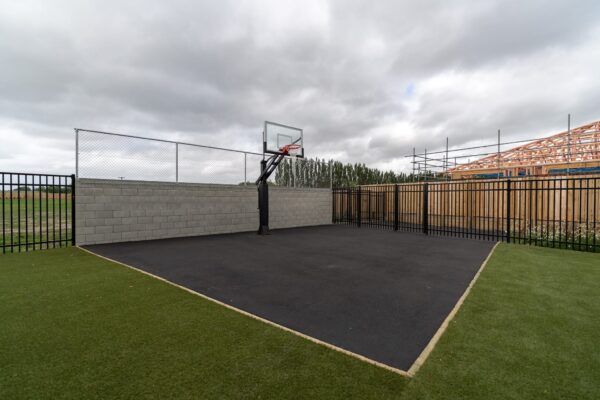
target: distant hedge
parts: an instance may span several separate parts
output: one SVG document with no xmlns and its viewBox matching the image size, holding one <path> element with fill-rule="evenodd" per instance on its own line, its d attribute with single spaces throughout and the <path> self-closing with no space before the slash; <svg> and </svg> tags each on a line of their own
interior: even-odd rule
<svg viewBox="0 0 600 400">
<path fill-rule="evenodd" d="M 330 161 L 323 159 L 314 159 L 310 158 L 295 162 L 295 175 L 293 172 L 292 161 L 288 159 L 283 161 L 279 166 L 275 176 L 274 183 L 283 186 L 294 186 L 294 175 L 296 180 L 295 185 L 301 187 L 329 187 L 330 183 L 330 175 L 332 171 L 333 187 L 342 187 L 371 184 L 398 183 L 408 182 L 413 180 L 412 174 L 398 173 L 391 171 L 384 171 L 377 169 L 368 167 L 364 164 L 347 164 L 337 161 Z M 333 171 L 329 170 L 333 167 Z"/>
</svg>

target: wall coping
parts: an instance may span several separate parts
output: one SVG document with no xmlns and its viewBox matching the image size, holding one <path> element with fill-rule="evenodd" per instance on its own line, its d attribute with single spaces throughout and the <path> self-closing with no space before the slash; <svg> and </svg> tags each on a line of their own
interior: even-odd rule
<svg viewBox="0 0 600 400">
<path fill-rule="evenodd" d="M 246 190 L 257 190 L 255 184 L 243 185 L 207 183 L 172 182 L 158 181 L 124 180 L 106 179 L 86 178 L 76 178 L 76 184 L 89 184 L 110 185 L 114 185 L 116 184 L 124 186 L 133 185 L 154 186 L 158 185 L 170 187 L 197 188 L 211 188 L 220 189 L 224 188 Z M 310 191 L 316 191 L 331 192 L 331 188 L 298 188 L 269 185 L 269 190 Z"/>
</svg>

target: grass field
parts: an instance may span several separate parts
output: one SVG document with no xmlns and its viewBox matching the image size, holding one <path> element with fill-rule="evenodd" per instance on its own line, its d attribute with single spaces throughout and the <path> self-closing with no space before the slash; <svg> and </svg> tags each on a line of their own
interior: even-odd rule
<svg viewBox="0 0 600 400">
<path fill-rule="evenodd" d="M 600 398 L 600 344 L 600 258 L 597 254 L 500 244 L 465 303 L 422 369 L 411 380 L 349 357 L 244 316 L 152 278 L 72 248 L 0 256 L 0 398 L 200 398 L 471 399 L 591 399 Z"/>
<path fill-rule="evenodd" d="M 21 244 L 21 250 L 28 248 L 33 248 L 32 242 L 40 243 L 50 241 L 57 241 L 55 245 L 57 248 L 62 240 L 64 246 L 71 236 L 71 195 L 64 195 L 59 199 L 57 194 L 46 197 L 45 193 L 34 193 L 30 193 L 28 198 L 0 199 L 0 245 Z M 35 248 L 48 248 L 46 244 L 41 245 L 36 244 Z M 14 246 L 11 251 L 19 251 L 18 246 Z M 10 252 L 10 247 L 3 251 Z M 53 247 L 52 242 L 48 247 Z"/>
<path fill-rule="evenodd" d="M 500 244 L 462 307 L 424 366 L 404 391 L 405 398 L 420 399 L 595 399 L 600 398 L 600 273 L 600 255 L 573 251 Z"/>
</svg>

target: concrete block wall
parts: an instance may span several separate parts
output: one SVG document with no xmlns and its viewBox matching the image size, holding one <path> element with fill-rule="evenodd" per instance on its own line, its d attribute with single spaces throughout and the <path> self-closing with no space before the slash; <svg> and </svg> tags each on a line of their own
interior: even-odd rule
<svg viewBox="0 0 600 400">
<path fill-rule="evenodd" d="M 153 182 L 80 179 L 76 182 L 76 243 L 80 245 L 226 233 L 253 231 L 258 228 L 257 191 L 255 186 L 246 186 Z M 272 229 L 327 224 L 331 224 L 331 191 L 327 189 L 301 189 L 270 187 L 270 225 Z"/>
<path fill-rule="evenodd" d="M 285 188 L 269 186 L 269 225 L 271 229 L 306 226 L 310 226 L 326 224 L 331 224 L 332 218 L 332 193 L 330 189 L 301 189 Z M 255 203 L 257 200 L 257 194 L 255 194 Z"/>
</svg>

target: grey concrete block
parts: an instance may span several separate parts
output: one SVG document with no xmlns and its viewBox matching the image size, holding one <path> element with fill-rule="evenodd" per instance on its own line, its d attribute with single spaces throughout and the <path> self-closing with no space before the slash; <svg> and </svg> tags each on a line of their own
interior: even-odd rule
<svg viewBox="0 0 600 400">
<path fill-rule="evenodd" d="M 95 216 L 94 212 L 90 213 L 89 212 L 89 217 L 83 219 L 84 223 L 84 226 L 89 227 L 100 226 L 104 225 L 104 219 L 102 218 L 95 218 Z"/>
<path fill-rule="evenodd" d="M 130 211 L 130 215 L 133 217 L 141 217 L 146 216 L 146 210 L 143 208 L 135 208 Z"/>
<path fill-rule="evenodd" d="M 82 235 L 92 234 L 95 233 L 95 226 L 81 227 L 78 226 L 77 229 L 77 236 Z"/>
<path fill-rule="evenodd" d="M 144 236 L 139 232 L 134 232 L 128 231 L 126 232 L 122 232 L 122 240 L 127 241 L 138 240 L 142 240 L 140 239 Z"/>
<path fill-rule="evenodd" d="M 81 244 L 91 244 L 96 243 L 103 242 L 105 238 L 105 234 L 103 233 L 95 233 L 93 234 L 88 234 L 84 235 L 83 242 L 86 242 Z"/>
<path fill-rule="evenodd" d="M 138 192 L 136 188 L 129 187 L 125 188 L 125 186 L 122 190 L 122 195 L 125 196 L 132 196 L 137 195 Z"/>
<path fill-rule="evenodd" d="M 114 233 L 109 233 L 105 234 L 105 236 L 104 241 L 109 242 L 118 242 L 122 241 L 122 234 L 120 233 L 116 233 L 112 232 Z"/>
<path fill-rule="evenodd" d="M 114 228 L 113 226 L 97 226 L 94 228 L 95 230 L 94 234 L 95 233 L 112 233 Z"/>
<path fill-rule="evenodd" d="M 94 204 L 95 202 L 94 195 L 82 194 L 77 193 L 76 202 L 77 205 L 84 204 Z"/>
<path fill-rule="evenodd" d="M 112 218 L 113 216 L 113 211 L 96 211 L 96 218 Z"/>
<path fill-rule="evenodd" d="M 137 218 L 137 222 L 140 224 L 145 224 L 153 222 L 153 217 L 151 216 L 145 216 L 143 217 L 139 217 Z"/>
<path fill-rule="evenodd" d="M 119 233 L 128 231 L 129 229 L 129 225 L 117 224 L 113 226 L 113 231 L 115 232 L 119 232 Z"/>
<path fill-rule="evenodd" d="M 119 209 L 113 211 L 113 217 L 117 218 L 128 217 L 130 216 L 130 211 L 125 209 Z"/>
<path fill-rule="evenodd" d="M 111 217 L 113 218 L 106 218 L 104 222 L 105 225 L 112 225 L 112 226 L 116 225 L 120 225 L 122 220 L 121 218 L 117 218 Z"/>
</svg>

